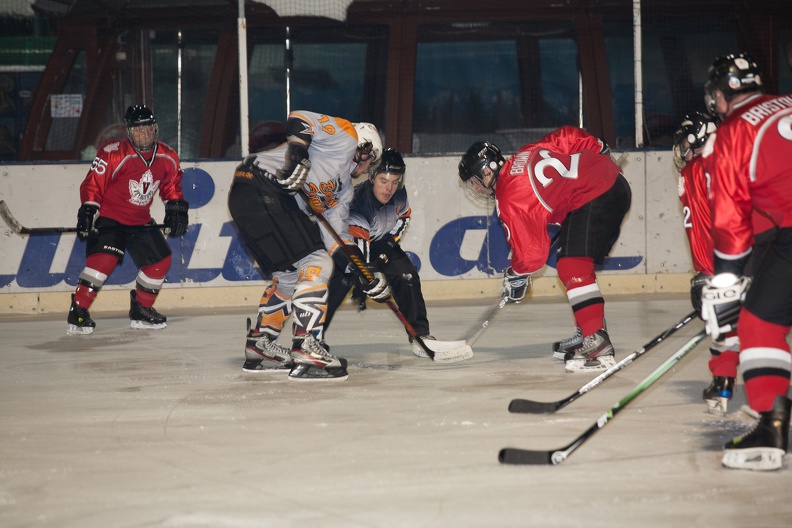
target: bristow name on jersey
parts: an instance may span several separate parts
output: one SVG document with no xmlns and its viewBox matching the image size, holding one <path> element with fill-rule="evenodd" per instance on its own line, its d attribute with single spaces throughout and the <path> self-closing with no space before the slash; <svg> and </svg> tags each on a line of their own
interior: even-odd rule
<svg viewBox="0 0 792 528">
<path fill-rule="evenodd" d="M 751 125 L 759 124 L 762 119 L 780 110 L 787 108 L 792 107 L 792 96 L 783 96 L 772 100 L 760 103 L 743 114 L 740 117 Z"/>
</svg>

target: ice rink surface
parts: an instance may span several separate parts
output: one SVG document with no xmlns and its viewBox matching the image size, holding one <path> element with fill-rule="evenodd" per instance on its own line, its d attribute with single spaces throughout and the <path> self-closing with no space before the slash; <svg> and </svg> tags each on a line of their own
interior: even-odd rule
<svg viewBox="0 0 792 528">
<path fill-rule="evenodd" d="M 398 319 L 386 307 L 374 306 L 359 314 L 349 305 L 338 314 L 327 336 L 333 353 L 349 359 L 349 380 L 337 383 L 291 382 L 282 374 L 247 374 L 242 371 L 245 319 L 256 314 L 256 306 L 231 311 L 170 311 L 168 329 L 156 331 L 131 330 L 126 314 L 94 314 L 98 329 L 93 336 L 66 336 L 66 314 L 0 317 L 0 526 L 78 528 L 143 527 L 631 527 L 792 527 L 792 473 L 787 455 L 783 470 L 765 473 L 722 469 L 721 444 L 750 428 L 751 420 L 738 411 L 745 401 L 741 378 L 727 417 L 708 415 L 700 393 L 709 381 L 707 344 L 703 343 L 558 466 L 503 466 L 496 459 L 501 447 L 548 450 L 567 446 L 704 326 L 696 319 L 617 374 L 553 415 L 510 414 L 506 408 L 514 397 L 553 402 L 571 395 L 597 374 L 564 374 L 562 363 L 551 358 L 549 343 L 572 334 L 572 314 L 564 299 L 536 299 L 503 308 L 474 346 L 475 357 L 462 363 L 440 364 L 414 357 Z M 686 295 L 605 296 L 609 331 L 619 359 L 654 339 L 692 310 Z M 429 303 L 432 333 L 440 339 L 464 339 L 473 334 L 499 299 L 482 298 L 478 301 Z"/>
</svg>

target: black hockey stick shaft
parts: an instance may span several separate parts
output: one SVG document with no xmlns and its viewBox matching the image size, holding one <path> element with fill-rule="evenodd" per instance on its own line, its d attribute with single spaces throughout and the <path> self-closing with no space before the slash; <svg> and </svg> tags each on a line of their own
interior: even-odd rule
<svg viewBox="0 0 792 528">
<path fill-rule="evenodd" d="M 523 465 L 558 465 L 567 459 L 569 455 L 609 423 L 631 402 L 653 384 L 696 347 L 706 336 L 706 332 L 701 331 L 678 350 L 673 355 L 642 381 L 627 395 L 609 409 L 588 429 L 571 443 L 561 449 L 549 451 L 527 450 L 516 448 L 504 448 L 499 453 L 499 461 L 504 464 Z"/>
<path fill-rule="evenodd" d="M 303 188 L 298 192 L 311 209 L 314 215 L 344 252 L 358 271 L 369 281 L 375 280 L 374 276 L 354 249 L 341 238 L 323 214 L 315 210 L 309 197 Z M 433 360 L 435 359 L 435 352 L 428 347 L 414 329 L 392 299 L 388 299 L 386 303 L 403 325 L 407 332 L 428 356 Z"/>
<path fill-rule="evenodd" d="M 4 200 L 0 200 L 0 215 L 8 226 L 16 233 L 20 235 L 51 235 L 65 233 L 78 233 L 77 227 L 40 227 L 30 228 L 22 225 L 11 212 Z M 113 226 L 99 227 L 98 230 L 107 229 L 162 229 L 168 226 L 161 224 L 143 224 L 145 225 L 123 226 Z"/>
<path fill-rule="evenodd" d="M 505 294 L 500 301 L 499 304 L 492 308 L 487 317 L 480 327 L 471 337 L 466 340 L 466 345 L 471 346 L 480 338 L 483 333 L 490 325 L 492 321 L 495 317 L 505 305 L 508 300 L 508 298 Z"/>
<path fill-rule="evenodd" d="M 554 413 L 593 389 L 616 373 L 629 365 L 636 359 L 664 341 L 670 336 L 697 317 L 697 312 L 693 311 L 675 324 L 638 350 L 630 354 L 567 397 L 561 400 L 549 402 L 545 402 L 522 399 L 515 399 L 511 401 L 508 408 L 509 412 L 516 413 L 547 414 Z"/>
</svg>

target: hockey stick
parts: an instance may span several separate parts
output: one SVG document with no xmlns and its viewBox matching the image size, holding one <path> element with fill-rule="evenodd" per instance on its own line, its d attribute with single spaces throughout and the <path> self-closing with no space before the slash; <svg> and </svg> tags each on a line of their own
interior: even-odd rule
<svg viewBox="0 0 792 528">
<path fill-rule="evenodd" d="M 411 337 L 432 360 L 439 362 L 452 362 L 465 360 L 473 356 L 472 348 L 463 341 L 455 342 L 446 342 L 447 347 L 437 351 L 430 349 L 413 328 L 391 298 L 385 302 L 401 322 Z M 338 234 L 323 214 L 314 210 L 310 199 L 304 189 L 300 189 L 299 193 L 306 203 L 311 208 L 314 215 L 344 252 L 358 271 L 369 281 L 376 279 L 357 253 Z"/>
<path fill-rule="evenodd" d="M 508 301 L 508 296 L 504 295 L 498 305 L 491 309 L 485 320 L 482 324 L 480 328 L 470 337 L 466 340 L 466 344 L 471 347 L 480 337 L 483 333 L 489 326 L 491 322 Z"/>
<path fill-rule="evenodd" d="M 0 200 L 0 215 L 11 230 L 17 234 L 22 235 L 51 235 L 65 233 L 78 233 L 77 227 L 41 227 L 31 228 L 23 226 L 13 215 L 4 200 Z M 145 224 L 146 225 L 123 226 L 114 226 L 100 227 L 97 229 L 153 229 L 151 228 L 162 229 L 167 227 L 162 224 L 155 224 L 151 225 Z"/>
<path fill-rule="evenodd" d="M 630 354 L 583 386 L 576 392 L 561 400 L 552 402 L 543 402 L 521 399 L 515 399 L 511 401 L 508 408 L 509 412 L 518 413 L 548 414 L 553 413 L 571 403 L 603 382 L 617 372 L 627 366 L 639 357 L 662 342 L 691 321 L 696 318 L 697 312 L 693 311 L 673 326 L 656 337 L 642 348 Z"/>
<path fill-rule="evenodd" d="M 630 393 L 615 404 L 598 419 L 593 425 L 570 444 L 557 450 L 548 451 L 528 450 L 513 448 L 505 448 L 500 451 L 498 456 L 499 462 L 504 464 L 523 465 L 557 465 L 565 461 L 568 456 L 607 424 L 614 419 L 616 415 L 638 396 L 642 393 L 696 347 L 707 335 L 705 331 L 701 331 L 676 352 L 667 360 L 634 388 Z"/>
</svg>

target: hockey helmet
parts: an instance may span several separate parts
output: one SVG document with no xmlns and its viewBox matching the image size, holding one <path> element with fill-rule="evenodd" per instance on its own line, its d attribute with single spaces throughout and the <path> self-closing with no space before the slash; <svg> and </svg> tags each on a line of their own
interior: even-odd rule
<svg viewBox="0 0 792 528">
<path fill-rule="evenodd" d="M 153 149 L 158 137 L 158 125 L 153 113 L 146 105 L 134 105 L 127 108 L 124 118 L 127 129 L 127 134 L 130 141 L 135 148 L 142 151 L 147 151 Z M 149 134 L 141 133 L 137 131 L 132 131 L 141 127 L 150 127 L 147 131 L 149 130 L 154 133 Z"/>
<path fill-rule="evenodd" d="M 383 151 L 381 138 L 378 130 L 375 125 L 365 122 L 361 122 L 354 125 L 358 138 L 358 147 L 355 162 L 366 161 L 370 156 L 372 160 L 368 171 L 373 171 L 380 163 Z"/>
<path fill-rule="evenodd" d="M 500 149 L 493 143 L 486 141 L 479 141 L 472 144 L 462 157 L 458 167 L 459 177 L 469 190 L 473 191 L 475 195 L 488 198 L 493 196 L 493 190 L 501 169 L 505 161 Z M 485 177 L 493 175 L 488 185 L 483 182 Z"/>
<path fill-rule="evenodd" d="M 674 144 L 673 148 L 674 162 L 677 170 L 681 171 L 688 161 L 688 155 L 692 153 L 693 156 L 697 155 L 699 151 L 703 148 L 708 138 L 716 129 L 718 124 L 718 120 L 710 115 L 702 112 L 697 111 L 685 116 L 679 128 L 674 135 Z"/>
<path fill-rule="evenodd" d="M 705 102 L 709 112 L 715 114 L 716 101 L 715 92 L 720 90 L 727 101 L 731 100 L 735 95 L 748 92 L 761 91 L 763 87 L 760 70 L 755 62 L 748 53 L 742 52 L 740 53 L 717 57 L 708 70 L 705 86 Z"/>
<path fill-rule="evenodd" d="M 400 189 L 403 185 L 404 176 L 406 171 L 406 166 L 400 153 L 396 149 L 388 148 L 383 151 L 380 164 L 375 170 L 371 172 L 371 177 L 372 181 L 376 174 L 382 173 L 386 173 L 398 176 L 399 185 Z"/>
</svg>

